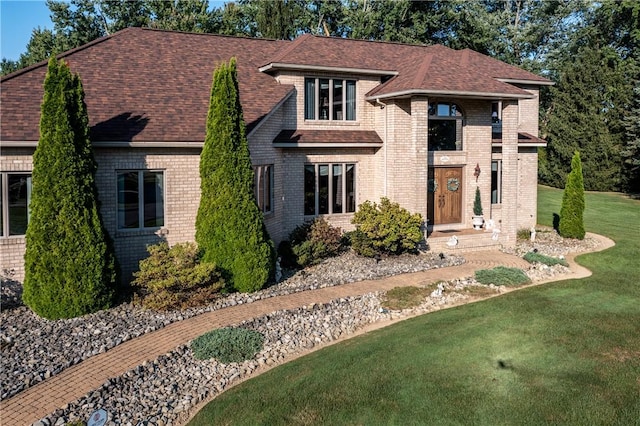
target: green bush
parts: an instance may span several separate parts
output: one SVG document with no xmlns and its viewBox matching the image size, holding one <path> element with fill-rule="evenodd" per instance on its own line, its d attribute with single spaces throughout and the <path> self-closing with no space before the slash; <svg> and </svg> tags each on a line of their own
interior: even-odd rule
<svg viewBox="0 0 640 426">
<path fill-rule="evenodd" d="M 521 228 L 517 230 L 517 240 L 521 241 L 525 241 L 530 240 L 531 234 L 531 233 L 530 229 L 526 228 Z"/>
<path fill-rule="evenodd" d="M 201 360 L 215 358 L 219 361 L 226 364 L 253 359 L 258 352 L 262 349 L 264 342 L 264 336 L 259 332 L 243 328 L 225 327 L 226 328 L 217 329 L 204 334 L 193 340 L 191 347 L 195 358 Z"/>
<path fill-rule="evenodd" d="M 293 252 L 299 265 L 304 267 L 316 264 L 329 257 L 336 256 L 340 251 L 342 247 L 342 233 L 340 229 L 332 226 L 323 218 L 317 218 L 313 221 L 296 227 L 290 236 L 291 243 Z"/>
<path fill-rule="evenodd" d="M 579 152 L 577 150 L 572 158 L 571 167 L 571 172 L 569 173 L 563 194 L 558 231 L 560 235 L 566 238 L 572 238 L 583 239 L 585 235 L 583 216 L 585 206 L 584 189 L 584 185 L 581 161 Z"/>
<path fill-rule="evenodd" d="M 473 207 L 473 212 L 475 216 L 479 216 L 483 215 L 483 209 L 481 199 L 481 194 L 479 188 L 480 187 L 476 187 L 475 197 Z"/>
<path fill-rule="evenodd" d="M 170 248 L 166 242 L 154 245 L 148 246 L 149 257 L 140 261 L 140 270 L 134 273 L 135 278 L 132 283 L 136 289 L 142 304 L 146 309 L 160 310 L 179 309 L 207 304 L 218 295 L 224 284 L 214 263 L 203 263 L 199 262 L 197 246 L 193 243 L 177 244 Z"/>
<path fill-rule="evenodd" d="M 558 264 L 565 266 L 568 266 L 568 263 L 563 259 L 547 256 L 539 253 L 529 252 L 523 256 L 524 260 L 528 261 L 530 263 L 541 263 L 546 265 L 551 266 Z"/>
<path fill-rule="evenodd" d="M 486 285 L 489 284 L 509 286 L 515 286 L 531 282 L 530 281 L 526 274 L 521 269 L 499 266 L 495 268 L 475 271 L 475 279 L 479 282 Z"/>
<path fill-rule="evenodd" d="M 356 231 L 351 233 L 351 246 L 358 254 L 369 257 L 379 254 L 391 254 L 396 255 L 405 252 L 412 252 L 416 250 L 418 245 L 423 239 L 421 228 L 423 221 L 422 217 L 419 213 L 411 214 L 405 209 L 400 207 L 398 203 L 393 203 L 387 198 L 382 198 L 379 205 L 368 201 L 360 205 L 351 222 L 357 226 Z"/>
<path fill-rule="evenodd" d="M 222 63 L 215 70 L 212 85 L 204 146 L 200 156 L 201 197 L 195 224 L 196 231 L 195 239 L 203 253 L 203 260 L 217 265 L 229 286 L 241 292 L 251 292 L 261 289 L 271 276 L 275 266 L 275 250 L 264 225 L 264 217 L 256 203 L 253 189 L 254 177 L 239 94 L 235 58 L 228 63 Z"/>
<path fill-rule="evenodd" d="M 40 137 L 33 158 L 32 186 L 29 221 L 25 237 L 26 247 L 24 258 L 25 275 L 22 295 L 24 303 L 39 315 L 50 320 L 79 316 L 112 307 L 117 283 L 116 264 L 111 242 L 101 220 L 95 178 L 97 168 L 89 135 L 88 117 L 82 84 L 78 75 L 73 75 L 66 63 L 52 58 L 49 62 L 45 80 L 39 131 Z"/>
</svg>

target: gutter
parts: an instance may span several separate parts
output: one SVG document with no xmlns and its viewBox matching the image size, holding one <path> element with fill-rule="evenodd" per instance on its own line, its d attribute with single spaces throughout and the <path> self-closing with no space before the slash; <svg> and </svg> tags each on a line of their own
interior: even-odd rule
<svg viewBox="0 0 640 426">
<path fill-rule="evenodd" d="M 532 99 L 535 97 L 529 93 L 525 94 L 517 94 L 501 93 L 481 92 L 455 91 L 438 90 L 411 89 L 401 91 L 393 92 L 382 95 L 377 95 L 369 96 L 365 98 L 368 101 L 376 101 L 379 99 L 385 99 L 397 97 L 409 97 L 415 95 L 432 95 L 453 97 L 460 98 L 487 99 L 498 100 L 521 99 Z"/>
<path fill-rule="evenodd" d="M 312 65 L 291 64 L 283 63 L 271 63 L 257 69 L 261 72 L 264 72 L 280 70 L 300 70 L 305 71 L 328 72 L 353 74 L 382 76 L 393 75 L 398 75 L 398 71 L 388 70 L 377 70 L 356 68 L 340 67 L 335 67 Z"/>
</svg>

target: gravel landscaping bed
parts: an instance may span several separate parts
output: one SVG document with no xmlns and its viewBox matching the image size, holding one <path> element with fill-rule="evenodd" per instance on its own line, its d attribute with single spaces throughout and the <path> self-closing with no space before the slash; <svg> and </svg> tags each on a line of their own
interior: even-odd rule
<svg viewBox="0 0 640 426">
<path fill-rule="evenodd" d="M 1 399 L 8 398 L 75 364 L 133 338 L 161 328 L 173 322 L 182 320 L 205 312 L 280 295 L 369 279 L 374 279 L 409 272 L 414 272 L 464 263 L 464 258 L 449 255 L 443 259 L 431 253 L 424 253 L 417 255 L 405 255 L 394 258 L 377 260 L 358 256 L 351 252 L 347 252 L 340 256 L 327 260 L 322 264 L 297 272 L 284 270 L 286 279 L 282 282 L 255 293 L 247 294 L 235 293 L 219 299 L 208 306 L 180 311 L 160 312 L 147 311 L 131 304 L 123 304 L 114 308 L 77 318 L 54 321 L 42 319 L 23 306 L 12 309 L 4 308 L 19 305 L 20 287 L 8 281 L 2 284 L 3 308 L 0 314 L 0 367 Z"/>
<path fill-rule="evenodd" d="M 197 361 L 187 344 L 106 382 L 100 387 L 42 419 L 39 425 L 61 425 L 74 420 L 86 420 L 95 409 L 102 408 L 109 412 L 109 425 L 181 425 L 200 404 L 264 367 L 281 363 L 312 348 L 352 334 L 367 324 L 429 312 L 479 296 L 508 291 L 502 287 L 478 284 L 472 277 L 439 284 L 420 306 L 402 311 L 390 311 L 380 306 L 385 294 L 372 293 L 356 297 L 338 299 L 326 304 L 317 304 L 287 311 L 279 311 L 237 325 L 256 330 L 266 335 L 264 349 L 252 360 L 241 363 L 223 364 L 215 360 Z M 433 253 L 379 260 L 361 258 L 350 252 L 294 274 L 286 270 L 284 282 L 252 294 L 233 294 L 204 308 L 164 313 L 153 313 L 128 304 L 80 318 L 56 321 L 41 320 L 24 307 L 5 311 L 1 313 L 2 370 L 3 398 L 16 393 L 71 365 L 134 337 L 203 312 L 293 292 L 459 264 L 465 262 L 461 257 L 447 256 L 443 259 Z M 588 238 L 583 241 L 562 239 L 553 232 L 538 232 L 535 242 L 519 241 L 518 247 L 510 252 L 522 255 L 534 249 L 549 256 L 560 257 L 597 246 L 597 240 Z M 552 267 L 536 264 L 524 272 L 536 283 L 570 271 L 559 264 Z"/>
</svg>

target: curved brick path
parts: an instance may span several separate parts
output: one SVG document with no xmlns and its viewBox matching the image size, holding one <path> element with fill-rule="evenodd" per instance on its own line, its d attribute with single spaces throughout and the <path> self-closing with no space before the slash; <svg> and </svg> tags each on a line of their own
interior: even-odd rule
<svg viewBox="0 0 640 426">
<path fill-rule="evenodd" d="M 162 355 L 212 329 L 231 325 L 278 310 L 291 309 L 314 303 L 325 303 L 337 298 L 360 295 L 376 291 L 385 291 L 398 286 L 417 285 L 426 285 L 439 280 L 450 280 L 471 276 L 479 269 L 484 269 L 500 265 L 514 267 L 527 268 L 529 264 L 521 258 L 495 250 L 464 253 L 466 262 L 462 265 L 394 276 L 382 279 L 364 281 L 276 297 L 214 311 L 171 324 L 161 329 L 128 341 L 69 368 L 54 376 L 0 403 L 0 422 L 3 426 L 32 424 L 66 404 L 75 400 L 101 385 L 109 378 L 116 377 L 141 364 Z M 591 272 L 573 262 L 573 255 L 568 257 L 572 273 L 561 276 L 562 280 L 587 277 Z M 601 241 L 597 251 L 613 246 L 613 241 L 590 233 Z"/>
</svg>

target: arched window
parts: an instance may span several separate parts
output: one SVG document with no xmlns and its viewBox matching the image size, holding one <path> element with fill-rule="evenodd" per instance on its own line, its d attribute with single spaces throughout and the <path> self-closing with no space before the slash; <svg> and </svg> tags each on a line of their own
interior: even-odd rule
<svg viewBox="0 0 640 426">
<path fill-rule="evenodd" d="M 453 103 L 438 102 L 429 105 L 428 132 L 429 139 L 428 143 L 430 151 L 436 151 L 447 150 L 449 151 L 462 150 L 463 113 L 459 106 Z"/>
</svg>

